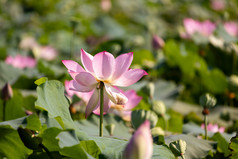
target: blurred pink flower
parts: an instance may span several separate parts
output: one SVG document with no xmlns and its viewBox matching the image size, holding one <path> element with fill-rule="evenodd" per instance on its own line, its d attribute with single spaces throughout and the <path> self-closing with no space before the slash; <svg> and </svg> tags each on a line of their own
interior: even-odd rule
<svg viewBox="0 0 238 159">
<path fill-rule="evenodd" d="M 225 9 L 226 5 L 225 1 L 223 0 L 211 0 L 210 4 L 211 8 L 218 11 L 223 10 Z"/>
<path fill-rule="evenodd" d="M 203 22 L 198 21 L 190 18 L 187 18 L 183 20 L 184 25 L 185 29 L 186 32 L 181 34 L 181 37 L 184 38 L 190 38 L 194 33 L 198 33 L 202 35 L 203 36 L 207 37 L 213 34 L 214 29 L 215 31 L 216 26 L 215 24 L 208 20 L 207 20 Z"/>
<path fill-rule="evenodd" d="M 35 59 L 28 56 L 17 55 L 15 56 L 7 56 L 7 58 L 5 60 L 6 63 L 13 66 L 14 67 L 22 69 L 27 68 L 31 68 L 35 67 L 36 63 L 36 60 Z"/>
<path fill-rule="evenodd" d="M 35 39 L 34 38 L 30 36 L 27 36 L 25 37 L 21 40 L 20 45 L 19 43 L 21 49 L 28 50 L 30 50 L 34 48 L 39 46 Z"/>
<path fill-rule="evenodd" d="M 40 58 L 44 59 L 48 61 L 54 60 L 58 55 L 58 52 L 51 46 L 38 46 L 33 48 L 33 52 L 36 58 Z"/>
<path fill-rule="evenodd" d="M 104 12 L 108 12 L 111 8 L 112 7 L 111 0 L 101 0 L 100 6 L 101 4 L 101 8 Z"/>
<path fill-rule="evenodd" d="M 85 116 L 88 117 L 92 111 L 96 110 L 100 106 L 99 91 L 99 86 L 102 81 L 104 85 L 104 113 L 108 112 L 109 106 L 109 101 L 110 101 L 118 105 L 124 105 L 128 100 L 126 96 L 115 86 L 125 87 L 135 83 L 136 82 L 145 75 L 148 75 L 144 70 L 138 69 L 129 69 L 133 58 L 133 53 L 129 53 L 123 54 L 119 56 L 115 59 L 113 55 L 105 51 L 97 54 L 93 56 L 81 49 L 81 61 L 84 67 L 84 70 L 77 62 L 70 60 L 64 60 L 62 61 L 68 70 L 69 73 L 73 79 L 69 84 L 71 90 L 82 92 L 89 92 L 94 91 L 88 102 L 86 109 Z"/>
<path fill-rule="evenodd" d="M 153 142 L 150 130 L 150 123 L 147 119 L 136 131 L 130 140 L 128 144 L 125 149 L 123 156 L 124 159 L 149 159 L 152 157 L 153 149 Z"/>
<path fill-rule="evenodd" d="M 124 105 L 117 105 L 111 102 L 110 112 L 114 113 L 120 116 L 125 120 L 127 121 L 131 121 L 131 113 L 132 109 L 138 105 L 142 98 L 142 97 L 137 95 L 135 90 L 128 90 L 124 92 L 123 90 L 120 90 L 128 99 L 127 103 Z"/>
<path fill-rule="evenodd" d="M 227 32 L 228 33 L 232 36 L 236 37 L 237 35 L 238 37 L 238 27 L 237 23 L 233 22 L 226 22 L 225 24 L 224 22 L 224 27 Z"/>
<path fill-rule="evenodd" d="M 223 133 L 225 129 L 224 127 L 220 127 L 220 129 L 217 124 L 214 124 L 214 125 L 210 123 L 207 125 L 207 130 L 215 133 L 218 132 Z M 203 123 L 201 126 L 201 128 L 203 128 L 204 130 L 205 127 Z"/>
</svg>

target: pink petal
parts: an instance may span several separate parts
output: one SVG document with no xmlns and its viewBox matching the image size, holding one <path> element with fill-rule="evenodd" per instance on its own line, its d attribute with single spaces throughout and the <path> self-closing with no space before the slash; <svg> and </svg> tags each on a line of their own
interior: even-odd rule
<svg viewBox="0 0 238 159">
<path fill-rule="evenodd" d="M 225 129 L 224 127 L 220 127 L 219 130 L 220 133 L 224 133 Z"/>
<path fill-rule="evenodd" d="M 76 92 L 76 95 L 80 98 L 86 103 L 88 103 L 94 91 L 90 91 L 92 92 Z"/>
<path fill-rule="evenodd" d="M 201 126 L 202 129 L 206 128 L 205 127 L 204 123 L 202 123 Z"/>
<path fill-rule="evenodd" d="M 95 89 L 93 94 L 90 99 L 86 107 L 85 117 L 87 118 L 91 113 L 94 109 L 95 111 L 96 106 L 97 107 L 99 99 L 99 90 L 97 89 Z"/>
<path fill-rule="evenodd" d="M 113 55 L 107 52 L 102 52 L 97 54 L 96 54 L 93 59 L 93 68 L 94 72 L 98 79 L 99 78 L 101 80 L 107 80 L 111 76 L 114 69 L 114 66 L 115 60 Z"/>
<path fill-rule="evenodd" d="M 221 0 L 212 0 L 210 6 L 211 4 L 211 8 L 218 11 L 221 10 L 225 9 L 226 5 L 225 1 Z"/>
<path fill-rule="evenodd" d="M 76 80 L 76 76 L 80 73 L 76 72 L 69 72 L 70 76 L 75 80 Z"/>
<path fill-rule="evenodd" d="M 14 67 L 22 69 L 27 68 L 25 67 L 31 68 L 35 67 L 36 63 L 36 60 L 33 58 L 26 56 L 16 55 L 15 57 L 9 56 L 5 59 L 5 62 L 8 64 L 12 65 Z"/>
<path fill-rule="evenodd" d="M 40 46 L 42 47 L 38 47 L 39 49 L 40 54 L 39 57 L 44 59 L 50 61 L 54 59 L 58 56 L 58 52 L 51 46 Z"/>
<path fill-rule="evenodd" d="M 81 92 L 88 92 L 92 91 L 93 88 L 81 85 L 74 80 L 72 80 L 71 82 L 70 80 L 69 88 L 70 86 L 69 90 L 71 90 Z"/>
<path fill-rule="evenodd" d="M 66 67 L 69 71 L 70 72 L 85 72 L 85 71 L 77 62 L 70 60 L 62 60 L 62 62 Z"/>
<path fill-rule="evenodd" d="M 210 131 L 214 132 L 218 132 L 219 128 L 218 130 L 218 125 L 216 124 L 214 124 L 211 129 Z"/>
<path fill-rule="evenodd" d="M 201 34 L 204 36 L 210 36 L 214 31 L 216 27 L 216 25 L 210 21 L 209 20 L 205 20 L 207 21 L 202 22 L 199 29 Z"/>
<path fill-rule="evenodd" d="M 183 21 L 185 29 L 188 35 L 191 35 L 195 33 L 196 32 L 198 32 L 200 25 L 201 24 L 197 21 L 193 19 L 189 18 L 185 18 Z"/>
<path fill-rule="evenodd" d="M 128 102 L 124 105 L 124 110 L 130 110 L 137 106 L 141 100 L 142 98 L 142 97 L 137 95 L 135 90 L 129 90 L 125 92 L 124 93 L 127 98 L 128 98 Z"/>
<path fill-rule="evenodd" d="M 127 121 L 131 121 L 131 112 L 133 111 L 123 111 L 121 117 L 122 115 L 123 120 Z"/>
<path fill-rule="evenodd" d="M 147 75 L 149 74 L 145 71 L 141 69 L 131 69 L 129 70 L 125 73 L 113 83 L 113 85 L 122 87 L 126 87 L 135 83 L 139 80 L 145 75 Z"/>
<path fill-rule="evenodd" d="M 71 81 L 67 81 L 66 79 L 65 84 L 65 89 L 68 96 L 71 97 L 75 94 L 75 92 L 70 90 L 70 82 L 72 82 L 72 79 Z"/>
<path fill-rule="evenodd" d="M 224 25 L 224 27 L 227 33 L 228 33 L 232 36 L 238 36 L 238 25 L 234 22 L 226 22 Z"/>
<path fill-rule="evenodd" d="M 115 104 L 120 105 L 124 105 L 128 100 L 126 96 L 121 92 L 115 88 L 107 84 L 105 84 L 105 89 L 107 93 L 109 99 Z"/>
<path fill-rule="evenodd" d="M 97 82 L 94 76 L 87 72 L 82 72 L 78 73 L 75 77 L 75 81 L 76 79 L 77 83 L 83 86 L 89 87 L 93 89 L 94 88 L 96 87 Z M 73 74 L 75 73 L 70 73 Z"/>
<path fill-rule="evenodd" d="M 129 53 L 123 54 L 119 56 L 115 59 L 115 65 L 114 72 L 112 78 L 112 80 L 114 80 L 118 78 L 129 69 L 129 65 L 130 66 L 133 59 L 133 53 L 131 52 Z"/>
<path fill-rule="evenodd" d="M 130 140 L 128 144 L 125 149 L 123 156 L 128 159 L 134 158 L 149 159 L 152 157 L 153 149 L 153 142 L 150 130 L 150 123 L 147 119 L 136 131 Z"/>
<path fill-rule="evenodd" d="M 93 56 L 88 53 L 82 49 L 81 50 L 81 61 L 86 71 L 91 73 L 94 74 L 93 65 L 92 67 Z"/>
</svg>

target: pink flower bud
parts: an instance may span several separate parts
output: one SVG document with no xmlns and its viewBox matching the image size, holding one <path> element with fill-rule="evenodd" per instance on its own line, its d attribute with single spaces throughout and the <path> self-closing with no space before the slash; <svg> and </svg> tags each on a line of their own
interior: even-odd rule
<svg viewBox="0 0 238 159">
<path fill-rule="evenodd" d="M 152 39 L 152 45 L 154 49 L 160 49 L 164 47 L 165 43 L 163 39 L 156 35 L 154 35 Z"/>
<path fill-rule="evenodd" d="M 150 130 L 150 123 L 147 119 L 137 130 L 134 134 L 126 147 L 123 155 L 124 159 L 150 159 L 152 155 L 153 151 L 153 142 Z"/>
<path fill-rule="evenodd" d="M 6 101 L 12 98 L 13 96 L 13 92 L 10 84 L 8 83 L 7 82 L 3 88 L 2 87 L 1 98 L 5 101 Z"/>
</svg>

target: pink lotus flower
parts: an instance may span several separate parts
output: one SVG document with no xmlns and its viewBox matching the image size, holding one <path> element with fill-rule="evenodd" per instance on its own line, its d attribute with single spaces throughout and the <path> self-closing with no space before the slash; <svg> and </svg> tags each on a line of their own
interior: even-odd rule
<svg viewBox="0 0 238 159">
<path fill-rule="evenodd" d="M 133 53 L 129 53 L 123 54 L 119 56 L 115 59 L 113 55 L 105 51 L 97 54 L 93 56 L 81 49 L 81 61 L 84 67 L 84 70 L 77 62 L 70 60 L 62 60 L 63 64 L 67 67 L 69 73 L 73 79 L 70 83 L 70 90 L 81 92 L 89 92 L 94 91 L 88 102 L 86 109 L 85 116 L 88 117 L 92 111 L 96 110 L 100 106 L 99 91 L 99 86 L 101 82 L 103 83 L 105 88 L 104 91 L 104 113 L 108 112 L 109 106 L 109 100 L 116 104 L 120 105 L 124 105 L 128 100 L 126 96 L 115 86 L 125 87 L 133 84 L 145 75 L 148 75 L 144 70 L 138 69 L 128 69 L 131 63 L 133 58 Z"/>
<path fill-rule="evenodd" d="M 128 99 L 128 100 L 125 105 L 117 105 L 110 101 L 109 104 L 110 109 L 109 112 L 116 114 L 122 117 L 124 120 L 129 121 L 131 120 L 131 110 L 136 106 L 137 106 L 140 101 L 141 101 L 142 97 L 138 96 L 134 90 L 129 90 L 124 92 L 124 91 L 118 88 Z M 93 93 L 93 91 L 89 92 L 75 92 L 77 91 L 70 90 L 70 85 L 69 87 L 70 81 L 65 80 L 65 87 L 67 95 L 67 96 L 71 98 L 75 95 L 81 99 L 83 100 L 83 102 L 87 104 Z M 100 111 L 99 108 L 93 111 L 93 113 L 97 115 L 100 115 Z"/>
<path fill-rule="evenodd" d="M 207 125 L 207 130 L 213 132 L 214 133 L 218 132 L 223 133 L 225 129 L 226 128 L 222 127 L 219 128 L 217 124 L 214 124 L 214 125 L 210 123 Z M 201 128 L 203 128 L 204 130 L 205 127 L 203 123 L 201 126 Z"/>
<path fill-rule="evenodd" d="M 20 48 L 25 50 L 29 50 L 39 46 L 35 39 L 34 38 L 30 36 L 27 36 L 23 38 L 20 43 Z"/>
<path fill-rule="evenodd" d="M 36 58 L 40 58 L 44 59 L 48 61 L 54 60 L 58 55 L 58 53 L 53 47 L 49 46 L 38 46 L 33 48 L 33 52 Z"/>
<path fill-rule="evenodd" d="M 236 37 L 237 35 L 238 37 L 238 27 L 237 23 L 233 22 L 226 22 L 225 24 L 224 22 L 224 27 L 227 32 L 228 33 L 232 36 Z"/>
<path fill-rule="evenodd" d="M 110 109 L 109 111 L 116 114 L 120 116 L 125 120 L 127 121 L 131 121 L 131 113 L 132 109 L 138 105 L 142 98 L 143 97 L 141 97 L 137 95 L 135 90 L 128 90 L 124 92 L 122 89 L 121 91 L 128 99 L 127 103 L 124 105 L 116 105 L 113 103 L 111 103 Z"/>
<path fill-rule="evenodd" d="M 211 8 L 218 11 L 223 10 L 225 9 L 226 5 L 224 0 L 211 0 L 211 5 L 210 3 Z"/>
<path fill-rule="evenodd" d="M 190 38 L 193 34 L 198 33 L 202 35 L 203 36 L 207 37 L 211 35 L 212 35 L 212 34 L 216 27 L 216 25 L 208 20 L 207 20 L 203 22 L 197 21 L 193 19 L 189 18 L 185 18 L 187 19 L 183 19 L 185 20 L 183 21 L 186 32 L 181 35 L 184 38 Z"/>
<path fill-rule="evenodd" d="M 26 56 L 16 55 L 15 57 L 11 56 L 8 56 L 5 60 L 6 63 L 13 66 L 14 67 L 22 69 L 27 68 L 31 68 L 35 67 L 36 63 L 36 60 L 35 59 L 28 56 Z"/>
<path fill-rule="evenodd" d="M 128 145 L 126 147 L 123 156 L 124 159 L 150 159 L 152 155 L 153 151 L 153 142 L 150 130 L 150 123 L 147 119 L 136 131 L 130 140 Z"/>
<path fill-rule="evenodd" d="M 101 4 L 101 8 L 104 12 L 108 12 L 111 8 L 112 7 L 111 0 L 101 0 L 100 6 Z"/>
</svg>

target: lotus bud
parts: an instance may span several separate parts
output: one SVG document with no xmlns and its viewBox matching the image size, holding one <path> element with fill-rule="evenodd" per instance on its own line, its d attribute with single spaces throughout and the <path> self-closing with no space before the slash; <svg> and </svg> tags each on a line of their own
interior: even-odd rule
<svg viewBox="0 0 238 159">
<path fill-rule="evenodd" d="M 161 101 L 154 101 L 153 104 L 152 108 L 155 113 L 159 115 L 164 116 L 164 115 L 166 112 L 166 108 L 165 104 Z"/>
<path fill-rule="evenodd" d="M 20 127 L 17 130 L 20 137 L 25 146 L 30 149 L 34 150 L 38 150 L 38 151 L 42 149 L 40 146 L 40 145 L 42 142 L 42 138 L 35 136 L 34 132 L 26 128 L 24 129 Z"/>
<path fill-rule="evenodd" d="M 1 97 L 4 101 L 10 100 L 13 96 L 13 93 L 11 85 L 8 83 L 7 82 L 3 88 L 2 87 L 2 91 L 1 94 L 2 92 Z"/>
<path fill-rule="evenodd" d="M 237 88 L 238 86 L 238 76 L 236 75 L 231 75 L 228 80 L 230 85 Z"/>
<path fill-rule="evenodd" d="M 111 137 L 113 135 L 115 128 L 115 124 L 109 124 L 105 126 Z"/>
<path fill-rule="evenodd" d="M 152 157 L 153 149 L 153 142 L 152 137 L 150 131 L 150 123 L 147 119 L 136 131 L 130 140 L 124 151 L 123 156 L 124 159 L 149 159 Z"/>
<path fill-rule="evenodd" d="M 171 150 L 176 157 L 181 156 L 184 158 L 184 156 L 186 149 L 186 142 L 180 139 L 180 140 L 175 141 L 170 143 L 169 146 Z"/>
<path fill-rule="evenodd" d="M 205 94 L 201 96 L 199 102 L 200 100 L 200 105 L 204 107 L 204 108 L 208 108 L 212 107 L 216 105 L 216 98 L 211 95 L 208 93 Z"/>
<path fill-rule="evenodd" d="M 163 39 L 156 35 L 154 35 L 152 39 L 152 45 L 154 49 L 160 49 L 164 47 L 165 43 Z"/>
</svg>

